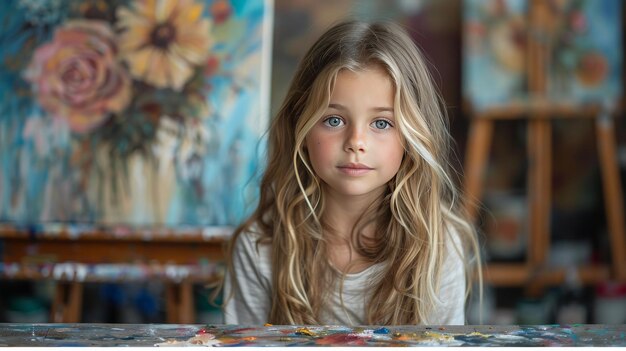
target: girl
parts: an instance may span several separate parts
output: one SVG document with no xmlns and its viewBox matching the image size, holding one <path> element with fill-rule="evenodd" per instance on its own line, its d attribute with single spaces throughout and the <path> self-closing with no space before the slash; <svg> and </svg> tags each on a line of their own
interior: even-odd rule
<svg viewBox="0 0 626 351">
<path fill-rule="evenodd" d="M 228 249 L 228 269 L 225 278 L 225 322 L 229 324 L 340 324 L 347 325 L 464 324 L 464 304 L 473 272 L 481 272 L 475 230 L 463 217 L 455 186 L 447 174 L 450 138 L 444 113 L 424 60 L 407 33 L 394 24 L 348 21 L 332 27 L 311 47 L 299 66 L 284 103 L 270 126 L 268 164 L 261 183 L 259 204 L 253 215 L 236 230 Z"/>
</svg>

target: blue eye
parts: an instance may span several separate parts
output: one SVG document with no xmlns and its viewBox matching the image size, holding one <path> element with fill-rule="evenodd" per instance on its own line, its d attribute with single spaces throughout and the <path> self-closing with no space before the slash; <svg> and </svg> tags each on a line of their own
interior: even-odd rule
<svg viewBox="0 0 626 351">
<path fill-rule="evenodd" d="M 386 120 L 382 119 L 381 119 L 374 121 L 374 127 L 382 130 L 391 127 L 391 123 Z"/>
<path fill-rule="evenodd" d="M 343 122 L 339 117 L 336 116 L 332 116 L 324 120 L 324 124 L 331 127 L 336 127 L 340 126 Z"/>
</svg>

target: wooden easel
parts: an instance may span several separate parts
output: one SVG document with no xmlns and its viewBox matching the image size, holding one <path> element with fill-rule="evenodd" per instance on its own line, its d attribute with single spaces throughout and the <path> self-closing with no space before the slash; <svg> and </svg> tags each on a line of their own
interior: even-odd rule
<svg viewBox="0 0 626 351">
<path fill-rule="evenodd" d="M 552 133 L 551 118 L 591 118 L 595 120 L 597 144 L 602 175 L 602 180 L 611 251 L 611 268 L 603 266 L 578 267 L 577 278 L 583 283 L 592 284 L 611 279 L 626 281 L 626 234 L 622 193 L 617 162 L 616 145 L 613 117 L 599 106 L 579 106 L 564 104 L 556 104 L 544 98 L 547 90 L 546 65 L 550 51 L 547 43 L 538 39 L 545 30 L 545 24 L 550 20 L 547 14 L 546 2 L 542 0 L 531 0 L 529 6 L 530 33 L 528 37 L 527 63 L 528 84 L 530 98 L 528 102 L 480 112 L 470 112 L 471 117 L 465 166 L 465 192 L 469 201 L 479 201 L 483 191 L 483 177 L 489 154 L 495 120 L 526 118 L 528 122 L 527 150 L 529 159 L 529 166 L 527 170 L 529 203 L 529 242 L 526 262 L 522 264 L 491 264 L 486 267 L 485 280 L 497 285 L 519 286 L 527 284 L 539 286 L 559 284 L 568 278 L 570 269 L 549 270 L 545 267 L 550 244 L 550 220 L 552 156 Z M 469 203 L 468 210 L 471 219 L 475 221 L 477 216 L 477 205 Z"/>
</svg>

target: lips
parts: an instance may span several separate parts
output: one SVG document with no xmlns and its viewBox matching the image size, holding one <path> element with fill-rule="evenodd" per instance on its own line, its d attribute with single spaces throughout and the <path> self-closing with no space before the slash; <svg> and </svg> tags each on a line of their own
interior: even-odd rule
<svg viewBox="0 0 626 351">
<path fill-rule="evenodd" d="M 357 163 L 347 163 L 349 164 L 345 164 L 338 166 L 338 169 L 343 173 L 354 176 L 361 175 L 365 174 L 373 170 L 373 168 L 363 164 Z"/>
<path fill-rule="evenodd" d="M 345 164 L 338 167 L 340 168 L 357 169 L 369 169 L 369 170 L 374 169 L 366 165 L 359 163 L 347 163 L 349 164 Z"/>
</svg>

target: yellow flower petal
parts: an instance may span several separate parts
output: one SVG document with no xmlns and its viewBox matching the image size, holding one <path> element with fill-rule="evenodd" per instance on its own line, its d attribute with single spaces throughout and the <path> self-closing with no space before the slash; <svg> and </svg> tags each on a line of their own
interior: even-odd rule
<svg viewBox="0 0 626 351">
<path fill-rule="evenodd" d="M 183 47 L 176 43 L 172 43 L 169 47 L 168 50 L 170 53 L 170 55 L 174 55 L 177 59 L 182 59 L 186 61 L 190 62 L 190 56 L 197 55 L 192 51 L 194 50 L 190 50 L 185 47 Z"/>
<path fill-rule="evenodd" d="M 148 69 L 152 54 L 155 49 L 151 47 L 147 47 L 130 53 L 125 56 L 127 62 L 128 62 L 131 75 L 140 79 L 143 80 L 149 71 Z"/>
<path fill-rule="evenodd" d="M 139 0 L 135 1 L 133 5 L 139 15 L 146 18 L 154 21 L 156 18 L 156 4 L 158 0 Z"/>
<path fill-rule="evenodd" d="M 140 14 L 136 13 L 125 7 L 120 7 L 117 12 L 117 27 L 121 29 L 129 28 L 139 24 L 149 26 L 153 26 L 154 21 L 151 17 L 147 17 Z"/>
<path fill-rule="evenodd" d="M 149 70 L 150 74 L 146 80 L 156 86 L 160 88 L 164 88 L 169 86 L 170 79 L 171 75 L 171 70 L 168 63 L 167 56 L 165 52 L 161 50 L 154 50 L 151 56 L 151 61 L 149 64 Z"/>
<path fill-rule="evenodd" d="M 175 26 L 180 28 L 181 27 L 188 26 L 199 20 L 201 18 L 203 10 L 203 5 L 201 4 L 191 3 L 187 5 L 185 2 L 180 2 L 179 5 L 178 12 L 177 10 L 172 19 Z"/>
<path fill-rule="evenodd" d="M 192 69 L 185 61 L 178 58 L 174 55 L 167 55 L 168 67 L 170 68 L 171 78 L 171 83 L 174 90 L 180 91 L 184 85 L 189 79 L 193 73 Z"/>
<path fill-rule="evenodd" d="M 118 45 L 120 51 L 124 52 L 128 51 L 132 51 L 140 48 L 148 43 L 150 39 L 150 35 L 152 28 L 151 26 L 142 24 L 137 24 L 133 26 L 128 28 L 120 37 Z"/>
<path fill-rule="evenodd" d="M 197 51 L 195 47 L 186 46 L 182 46 L 174 42 L 169 48 L 170 53 L 176 57 L 185 61 L 190 64 L 194 65 L 203 64 L 208 57 L 208 50 L 204 52 Z"/>
<path fill-rule="evenodd" d="M 157 0 L 155 7 L 154 17 L 157 23 L 162 23 L 167 21 L 173 14 L 174 10 L 177 6 L 177 1 L 171 0 Z"/>
<path fill-rule="evenodd" d="M 177 36 L 176 45 L 169 45 L 174 50 L 176 50 L 190 62 L 194 64 L 201 64 L 209 56 L 211 44 L 210 29 L 210 23 L 208 20 L 204 20 L 194 26 L 182 27 Z"/>
</svg>

